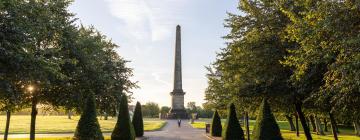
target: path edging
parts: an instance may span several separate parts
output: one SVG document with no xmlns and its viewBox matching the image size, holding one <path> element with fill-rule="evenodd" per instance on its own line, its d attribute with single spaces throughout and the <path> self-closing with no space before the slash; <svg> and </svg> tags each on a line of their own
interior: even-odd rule
<svg viewBox="0 0 360 140">
<path fill-rule="evenodd" d="M 212 140 L 217 140 L 211 137 L 206 134 L 203 134 L 203 137 L 204 135 L 207 139 Z"/>
</svg>

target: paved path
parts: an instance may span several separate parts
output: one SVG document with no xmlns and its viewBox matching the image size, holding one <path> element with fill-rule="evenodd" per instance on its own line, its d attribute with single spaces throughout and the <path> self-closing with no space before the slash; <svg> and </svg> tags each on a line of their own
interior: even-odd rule
<svg viewBox="0 0 360 140">
<path fill-rule="evenodd" d="M 177 124 L 177 120 L 167 120 L 167 125 L 160 131 L 155 131 L 145 132 L 144 136 L 145 134 L 146 140 L 207 140 L 207 138 L 203 135 L 205 134 L 205 130 L 201 129 L 195 129 L 190 126 L 187 120 L 183 120 L 182 124 L 183 125 L 179 128 Z M 65 133 L 63 134 L 36 134 L 37 139 L 38 138 L 53 137 L 71 137 L 75 134 L 71 133 Z M 28 138 L 30 134 L 12 134 L 8 136 L 10 137 L 8 138 Z M 111 136 L 111 134 L 109 133 L 104 133 L 104 136 Z M 0 135 L 0 138 L 3 138 L 3 135 Z"/>
<path fill-rule="evenodd" d="M 180 128 L 178 127 L 177 122 L 176 120 L 169 120 L 168 119 L 167 124 L 161 131 L 145 132 L 145 137 L 148 137 L 149 139 L 150 140 L 207 140 L 207 138 L 203 135 L 205 134 L 205 130 L 203 129 L 195 129 L 190 126 L 187 120 L 183 120 L 182 125 Z"/>
</svg>

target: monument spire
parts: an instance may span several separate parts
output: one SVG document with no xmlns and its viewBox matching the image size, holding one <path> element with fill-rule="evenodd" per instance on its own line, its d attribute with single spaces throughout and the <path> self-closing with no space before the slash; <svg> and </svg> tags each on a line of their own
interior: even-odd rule
<svg viewBox="0 0 360 140">
<path fill-rule="evenodd" d="M 182 74 L 181 57 L 181 28 L 178 24 L 176 27 L 176 33 L 175 50 L 175 60 L 174 77 L 174 87 L 173 91 L 182 91 Z"/>
<path fill-rule="evenodd" d="M 181 118 L 185 119 L 188 118 L 184 105 L 184 96 L 185 92 L 183 92 L 182 85 L 182 75 L 181 56 L 181 28 L 178 24 L 176 27 L 176 31 L 175 50 L 175 56 L 174 75 L 174 88 L 172 92 L 170 93 L 171 97 L 171 110 L 169 111 L 168 118 L 176 119 L 177 118 Z"/>
</svg>

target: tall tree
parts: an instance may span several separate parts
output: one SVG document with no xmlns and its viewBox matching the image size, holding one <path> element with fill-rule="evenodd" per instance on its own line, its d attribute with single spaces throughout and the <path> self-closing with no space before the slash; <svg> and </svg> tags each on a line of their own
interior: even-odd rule
<svg viewBox="0 0 360 140">
<path fill-rule="evenodd" d="M 210 130 L 211 135 L 217 137 L 221 137 L 222 131 L 222 126 L 220 117 L 217 111 L 218 110 L 216 110 L 213 115 L 211 126 L 211 132 Z"/>
<path fill-rule="evenodd" d="M 61 66 L 61 71 L 69 78 L 65 80 L 62 89 L 62 96 L 58 95 L 56 102 L 58 105 L 65 106 L 66 109 L 71 109 L 75 108 L 76 111 L 81 112 L 84 102 L 84 98 L 87 94 L 90 91 L 95 93 L 96 99 L 100 112 L 106 114 L 111 114 L 115 115 L 118 107 L 117 102 L 119 102 L 122 95 L 126 93 L 131 93 L 129 89 L 136 88 L 136 84 L 128 79 L 132 76 L 132 69 L 126 67 L 127 61 L 122 58 L 113 50 L 119 46 L 113 43 L 98 31 L 97 31 L 92 27 L 86 28 L 81 26 L 79 29 L 76 28 L 68 30 L 66 37 L 62 42 L 63 46 L 61 50 L 63 56 L 67 58 Z"/>
<path fill-rule="evenodd" d="M 74 139 L 77 140 L 104 140 L 104 138 L 101 131 L 100 126 L 97 119 L 96 106 L 94 95 L 90 95 L 92 94 L 88 95 L 84 111 L 83 112 L 80 117 L 80 119 L 76 128 L 75 134 L 74 135 Z"/>
<path fill-rule="evenodd" d="M 161 113 L 164 114 L 168 113 L 170 111 L 170 107 L 166 106 L 162 106 L 160 110 Z"/>
<path fill-rule="evenodd" d="M 5 12 L 0 12 L 3 14 L 7 14 L 8 17 L 16 20 L 10 24 L 6 25 L 8 29 L 15 29 L 17 34 L 24 35 L 24 38 L 19 38 L 26 40 L 22 45 L 13 48 L 17 50 L 23 50 L 23 52 L 17 53 L 17 57 L 21 59 L 22 62 L 20 66 L 24 68 L 21 73 L 17 73 L 17 76 L 22 78 L 15 81 L 23 81 L 22 86 L 35 85 L 36 89 L 31 96 L 32 111 L 31 115 L 30 138 L 31 140 L 35 140 L 35 123 L 37 112 L 36 105 L 40 102 L 42 102 L 53 96 L 48 95 L 56 88 L 55 84 L 57 79 L 61 79 L 62 75 L 59 71 L 59 64 L 62 58 L 55 55 L 59 48 L 58 43 L 61 37 L 61 32 L 67 25 L 72 24 L 72 14 L 67 11 L 67 8 L 71 1 L 36 1 L 32 0 L 30 1 L 19 1 L 15 2 L 9 1 L 2 1 L 1 4 L 6 8 L 10 8 Z M 11 49 L 6 49 L 6 51 L 11 51 Z"/>
<path fill-rule="evenodd" d="M 224 129 L 223 133 L 222 134 L 222 138 L 225 140 L 245 140 L 243 131 L 241 127 L 236 114 L 235 105 L 232 103 L 231 103 L 228 108 L 228 114 Z"/>
<path fill-rule="evenodd" d="M 147 102 L 146 104 L 142 106 L 142 112 L 144 116 L 149 117 L 156 117 L 160 112 L 159 105 L 157 103 L 151 102 Z"/>
<path fill-rule="evenodd" d="M 281 137 L 280 129 L 278 125 L 274 116 L 271 111 L 270 106 L 265 98 L 260 106 L 258 111 L 259 111 L 256 121 L 253 132 L 253 139 L 258 140 L 268 140 L 266 139 L 275 140 L 283 140 L 282 135 Z"/>
<path fill-rule="evenodd" d="M 144 134 L 144 126 L 142 113 L 141 106 L 140 102 L 137 102 L 135 108 L 134 114 L 133 116 L 132 123 L 134 127 L 136 137 L 142 137 Z"/>
<path fill-rule="evenodd" d="M 129 114 L 128 105 L 127 95 L 123 95 L 121 99 L 120 106 L 119 114 L 117 122 L 113 131 L 111 135 L 111 139 L 114 140 L 135 140 L 135 133 L 133 125 L 131 122 Z"/>
<path fill-rule="evenodd" d="M 187 112 L 190 113 L 198 113 L 198 107 L 196 106 L 196 102 L 188 102 L 187 105 Z"/>
<path fill-rule="evenodd" d="M 339 112 L 342 114 L 349 114 L 342 119 L 359 120 L 359 114 L 358 105 L 360 100 L 359 97 L 358 85 L 353 78 L 357 77 L 358 69 L 357 59 L 359 54 L 358 49 L 359 39 L 358 35 L 359 21 L 359 3 L 352 1 L 324 1 L 316 2 L 312 1 L 300 2 L 293 4 L 300 8 L 284 8 L 284 11 L 292 21 L 287 30 L 290 39 L 299 43 L 298 47 L 290 51 L 290 56 L 286 58 L 286 64 L 295 68 L 293 76 L 294 82 L 305 91 L 312 94 L 315 104 L 327 112 L 333 126 L 334 136 L 336 140 L 336 125 L 334 117 L 334 113 Z"/>
<path fill-rule="evenodd" d="M 256 109 L 256 103 L 260 103 L 262 98 L 267 96 L 274 107 L 287 112 L 289 106 L 294 106 L 294 110 L 298 113 L 308 139 L 312 139 L 306 123 L 302 108 L 304 99 L 299 96 L 297 89 L 289 81 L 292 71 L 292 67 L 284 67 L 281 63 L 288 54 L 287 50 L 296 47 L 298 43 L 288 39 L 286 35 L 287 26 L 291 21 L 278 5 L 291 5 L 293 1 L 244 0 L 240 0 L 239 9 L 242 13 L 241 15 L 230 14 L 227 20 L 225 26 L 231 29 L 229 34 L 223 38 L 228 39 L 228 46 L 220 52 L 214 66 L 216 70 L 219 74 L 218 78 L 209 78 L 209 85 L 208 89 L 215 89 L 207 92 L 206 96 L 208 101 L 218 103 L 218 102 L 225 102 L 220 97 L 230 96 L 230 99 L 235 99 L 236 103 L 240 103 L 246 112 L 250 112 Z"/>
</svg>

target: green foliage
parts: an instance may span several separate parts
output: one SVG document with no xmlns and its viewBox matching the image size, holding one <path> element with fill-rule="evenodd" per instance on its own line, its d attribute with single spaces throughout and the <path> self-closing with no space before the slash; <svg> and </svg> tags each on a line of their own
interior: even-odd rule
<svg viewBox="0 0 360 140">
<path fill-rule="evenodd" d="M 83 97 L 86 93 L 86 91 L 92 91 L 96 94 L 98 107 L 101 113 L 111 114 L 114 115 L 116 111 L 117 105 L 123 93 L 128 93 L 131 88 L 136 87 L 135 83 L 132 83 L 129 79 L 132 74 L 132 70 L 126 67 L 125 65 L 127 61 L 120 57 L 115 51 L 118 46 L 110 41 L 98 31 L 92 27 L 88 28 L 82 27 L 79 29 L 75 29 L 67 34 L 69 39 L 64 43 L 63 55 L 69 58 L 62 66 L 62 72 L 72 78 L 66 81 L 68 85 L 63 88 L 65 94 L 66 100 L 59 101 L 59 104 L 63 105 L 67 108 L 77 108 L 83 103 L 80 99 L 80 105 L 79 104 L 78 97 Z"/>
<path fill-rule="evenodd" d="M 37 96 L 39 101 L 48 101 L 54 98 L 51 95 L 57 90 L 56 86 L 59 80 L 63 79 L 63 76 L 60 72 L 59 66 L 63 59 L 57 55 L 61 46 L 59 43 L 62 37 L 62 32 L 67 26 L 71 26 L 72 22 L 72 14 L 67 11 L 67 8 L 71 1 L 63 0 L 65 1 L 1 1 L 0 18 L 1 18 L 0 25 L 1 34 L 0 35 L 0 66 L 2 70 L 0 72 L 0 97 L 7 100 L 2 103 L 7 110 L 13 112 L 24 104 L 28 104 L 29 95 L 24 93 L 26 87 L 30 84 L 36 84 L 36 94 L 34 91 L 33 97 Z"/>
<path fill-rule="evenodd" d="M 80 112 L 85 104 L 87 94 L 91 92 L 95 94 L 100 112 L 110 112 L 115 114 L 116 104 L 119 100 L 121 95 L 128 92 L 132 88 L 136 87 L 135 83 L 131 82 L 129 78 L 132 74 L 132 70 L 125 66 L 126 61 L 115 52 L 116 45 L 99 32 L 92 28 L 77 27 L 74 23 L 76 20 L 68 10 L 71 0 L 52 1 L 46 0 L 38 1 L 34 0 L 26 1 L 21 0 L 17 1 L 5 0 L 0 2 L 0 65 L 0 110 L 8 111 L 12 112 L 30 104 L 28 99 L 34 99 L 33 104 L 42 103 L 49 104 L 55 106 L 63 106 L 67 109 L 75 108 Z M 28 85 L 33 85 L 35 88 L 31 95 L 26 89 Z"/>
<path fill-rule="evenodd" d="M 262 0 L 256 1 L 240 0 L 238 8 L 242 14 L 230 14 L 225 21 L 225 26 L 231 30 L 224 38 L 228 40 L 228 46 L 220 51 L 214 64 L 207 68 L 209 72 L 207 76 L 209 85 L 206 91 L 205 99 L 217 109 L 223 109 L 230 101 L 240 105 L 237 111 L 245 111 L 251 114 L 257 109 L 256 104 L 261 102 L 262 97 L 269 96 L 271 101 L 276 100 L 275 108 L 290 110 L 288 104 L 293 104 L 292 97 L 293 92 L 291 86 L 288 82 L 291 74 L 291 68 L 283 66 L 280 62 L 287 56 L 287 49 L 292 48 L 295 43 L 288 42 L 284 35 L 287 23 L 291 21 L 281 12 L 280 8 L 276 6 L 279 2 Z"/>
<path fill-rule="evenodd" d="M 232 103 L 231 103 L 228 109 L 228 114 L 224 129 L 222 133 L 222 136 L 223 140 L 245 140 L 244 135 L 244 133 L 241 127 L 238 119 L 236 114 L 235 105 Z"/>
<path fill-rule="evenodd" d="M 97 119 L 96 110 L 95 100 L 93 95 L 89 95 L 89 96 L 87 99 L 86 105 L 84 110 L 83 113 L 82 113 L 75 132 L 74 137 L 73 139 L 78 140 L 104 140 L 104 138 L 100 129 L 100 126 Z"/>
<path fill-rule="evenodd" d="M 206 109 L 199 106 L 197 108 L 197 113 L 198 113 L 197 117 L 200 118 L 210 118 L 214 115 L 212 114 L 215 112 L 210 109 Z"/>
<path fill-rule="evenodd" d="M 128 100 L 126 95 L 124 95 L 121 97 L 121 101 L 120 103 L 118 119 L 114 129 L 111 135 L 111 139 L 114 140 L 135 140 L 135 132 L 133 124 L 131 122 L 129 114 L 128 105 Z"/>
<path fill-rule="evenodd" d="M 283 11 L 289 18 L 292 22 L 287 28 L 288 38 L 295 42 L 299 43 L 298 47 L 289 51 L 291 55 L 285 58 L 284 65 L 294 67 L 294 72 L 292 76 L 292 82 L 302 88 L 298 91 L 303 91 L 307 94 L 311 93 L 308 99 L 312 104 L 316 105 L 317 111 L 322 112 L 336 111 L 342 118 L 348 120 L 360 120 L 359 106 L 354 104 L 360 104 L 359 93 L 359 85 L 358 79 L 359 67 L 358 63 L 360 54 L 358 50 L 358 46 L 360 42 L 360 38 L 358 33 L 353 30 L 359 26 L 359 3 L 354 1 L 323 1 L 318 2 L 296 3 L 297 8 L 291 7 L 284 7 Z M 351 101 L 347 99 L 352 99 Z"/>
<path fill-rule="evenodd" d="M 188 114 L 196 113 L 198 109 L 197 105 L 196 107 L 196 102 L 189 102 L 188 101 L 186 110 Z"/>
<path fill-rule="evenodd" d="M 142 112 L 143 116 L 148 117 L 155 118 L 153 117 L 158 117 L 159 113 L 160 113 L 160 109 L 158 104 L 154 102 L 148 102 L 144 105 L 142 105 Z"/>
<path fill-rule="evenodd" d="M 254 140 L 283 140 L 282 136 L 281 135 L 279 127 L 276 121 L 274 116 L 271 111 L 270 106 L 265 98 L 262 102 L 258 111 L 259 112 L 257 118 L 256 123 L 254 129 L 252 133 L 253 137 Z"/>
<path fill-rule="evenodd" d="M 136 137 L 142 137 L 144 134 L 144 129 L 143 118 L 142 114 L 141 105 L 138 101 L 137 104 L 136 104 L 132 122 L 132 123 L 134 127 Z"/>
<path fill-rule="evenodd" d="M 214 113 L 212 120 L 210 133 L 211 133 L 212 136 L 221 137 L 222 131 L 222 126 L 220 117 L 217 111 L 217 109 Z"/>
<path fill-rule="evenodd" d="M 162 106 L 160 110 L 161 113 L 164 114 L 168 113 L 170 111 L 170 107 L 166 106 Z"/>
</svg>

